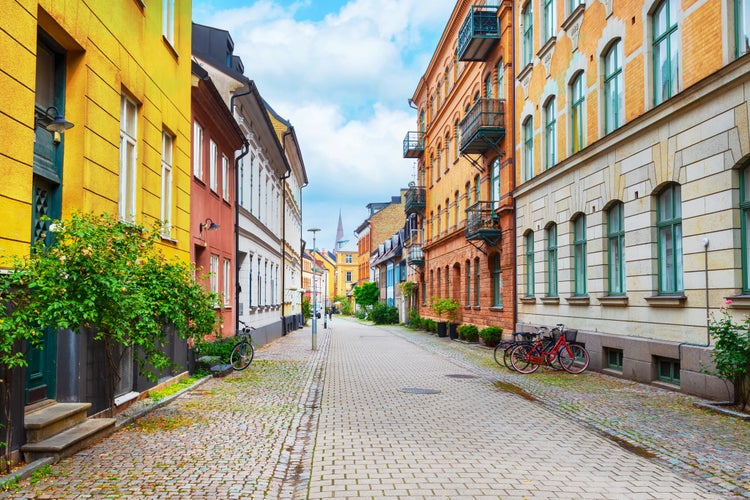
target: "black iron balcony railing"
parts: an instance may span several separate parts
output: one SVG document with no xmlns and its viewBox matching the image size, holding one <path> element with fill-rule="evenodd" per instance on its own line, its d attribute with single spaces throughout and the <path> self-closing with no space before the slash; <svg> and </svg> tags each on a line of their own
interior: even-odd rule
<svg viewBox="0 0 750 500">
<path fill-rule="evenodd" d="M 460 123 L 460 154 L 483 154 L 496 146 L 505 135 L 505 99 L 498 99 L 482 98 L 477 101 Z"/>
<path fill-rule="evenodd" d="M 419 267 L 424 266 L 424 255 L 423 250 L 421 244 L 413 244 L 409 249 L 407 257 L 407 264 L 411 266 L 415 266 Z"/>
<path fill-rule="evenodd" d="M 457 51 L 460 61 L 484 61 L 500 39 L 500 26 L 498 16 L 498 6 L 476 5 L 471 8 L 459 31 Z"/>
<path fill-rule="evenodd" d="M 467 217 L 465 229 L 465 235 L 467 240 L 483 240 L 495 245 L 500 238 L 501 230 L 498 216 L 495 211 L 496 206 L 498 202 L 490 201 L 479 201 L 466 209 Z"/>
<path fill-rule="evenodd" d="M 418 158 L 424 153 L 424 132 L 411 131 L 406 133 L 403 143 L 403 158 Z"/>
<path fill-rule="evenodd" d="M 419 187 L 411 186 L 407 191 L 405 197 L 405 214 L 409 215 L 413 213 L 423 215 L 426 205 L 426 191 L 424 187 Z"/>
</svg>

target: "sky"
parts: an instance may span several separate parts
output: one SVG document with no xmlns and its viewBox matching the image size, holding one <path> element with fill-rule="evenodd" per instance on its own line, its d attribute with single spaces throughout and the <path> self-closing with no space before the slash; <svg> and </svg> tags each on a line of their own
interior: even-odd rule
<svg viewBox="0 0 750 500">
<path fill-rule="evenodd" d="M 339 213 L 343 221 L 345 249 L 356 249 L 355 231 L 369 216 L 367 203 L 388 201 L 415 179 L 416 161 L 403 158 L 403 140 L 407 132 L 416 129 L 417 113 L 408 103 L 425 71 L 455 4 L 452 0 L 193 0 L 193 22 L 229 31 L 235 44 L 234 54 L 241 57 L 247 77 L 254 80 L 262 96 L 274 110 L 294 126 L 310 184 L 302 190 L 303 238 L 312 249 L 312 234 L 307 229 L 318 228 L 316 247 L 322 250 L 334 250 Z"/>
</svg>

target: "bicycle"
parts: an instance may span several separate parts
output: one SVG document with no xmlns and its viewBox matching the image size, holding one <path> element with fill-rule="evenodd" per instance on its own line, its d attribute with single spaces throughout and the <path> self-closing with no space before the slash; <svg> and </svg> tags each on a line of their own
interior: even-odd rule
<svg viewBox="0 0 750 500">
<path fill-rule="evenodd" d="M 239 332 L 235 335 L 241 337 L 240 341 L 233 346 L 230 357 L 230 363 L 234 370 L 240 371 L 246 369 L 251 363 L 254 357 L 254 349 L 252 345 L 252 340 L 251 333 L 255 328 L 241 321 L 238 322 L 243 326 Z"/>
<path fill-rule="evenodd" d="M 517 346 L 520 343 L 526 343 L 530 344 L 538 338 L 547 333 L 548 329 L 544 326 L 540 326 L 533 332 L 513 332 L 511 339 L 500 341 L 494 349 L 494 359 L 499 365 L 503 365 L 508 369 L 513 370 L 509 354 L 513 347 Z M 502 357 L 502 361 L 501 363 L 500 357 Z"/>
<path fill-rule="evenodd" d="M 577 330 L 565 330 L 561 324 L 553 332 L 552 337 L 539 339 L 531 345 L 520 344 L 512 349 L 510 356 L 512 365 L 515 370 L 521 373 L 527 374 L 535 372 L 541 365 L 552 366 L 555 361 L 566 371 L 573 374 L 579 374 L 587 369 L 590 361 L 589 354 L 584 347 L 579 344 L 574 343 L 577 335 Z"/>
</svg>

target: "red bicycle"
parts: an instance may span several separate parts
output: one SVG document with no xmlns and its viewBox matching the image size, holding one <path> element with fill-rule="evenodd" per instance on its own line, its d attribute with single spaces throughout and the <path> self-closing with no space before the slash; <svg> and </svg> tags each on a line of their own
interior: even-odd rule
<svg viewBox="0 0 750 500">
<path fill-rule="evenodd" d="M 553 334 L 552 338 L 539 339 L 531 345 L 521 344 L 513 348 L 510 354 L 511 364 L 516 371 L 526 374 L 535 372 L 541 365 L 552 366 L 556 362 L 566 371 L 573 374 L 579 374 L 586 370 L 590 362 L 589 354 L 583 346 L 574 343 L 576 339 L 577 330 L 566 330 L 561 326 Z"/>
</svg>

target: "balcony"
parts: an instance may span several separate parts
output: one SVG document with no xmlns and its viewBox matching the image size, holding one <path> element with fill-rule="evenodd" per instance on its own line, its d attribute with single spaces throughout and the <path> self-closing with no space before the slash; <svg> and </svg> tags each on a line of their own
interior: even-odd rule
<svg viewBox="0 0 750 500">
<path fill-rule="evenodd" d="M 484 61 L 490 52 L 500 40 L 500 29 L 497 6 L 475 5 L 468 14 L 459 31 L 457 51 L 460 61 Z"/>
<path fill-rule="evenodd" d="M 424 153 L 424 132 L 409 131 L 403 141 L 403 158 L 418 158 Z"/>
<path fill-rule="evenodd" d="M 407 263 L 409 266 L 422 267 L 424 266 L 424 256 L 422 246 L 421 244 L 413 244 L 409 249 L 407 257 Z"/>
<path fill-rule="evenodd" d="M 496 214 L 495 207 L 498 202 L 488 201 L 479 201 L 466 209 L 467 219 L 465 229 L 465 235 L 467 240 L 482 240 L 494 245 L 500 240 L 501 232 L 498 215 Z"/>
<path fill-rule="evenodd" d="M 423 216 L 426 205 L 426 191 L 424 187 L 420 187 L 410 186 L 405 196 L 405 214 L 408 215 L 415 213 Z"/>
<path fill-rule="evenodd" d="M 478 100 L 460 123 L 460 154 L 483 154 L 496 147 L 505 134 L 505 125 L 504 121 L 505 99 L 494 99 L 484 98 Z"/>
</svg>

